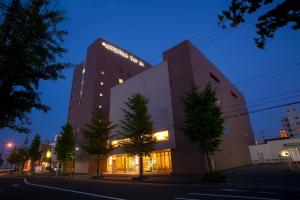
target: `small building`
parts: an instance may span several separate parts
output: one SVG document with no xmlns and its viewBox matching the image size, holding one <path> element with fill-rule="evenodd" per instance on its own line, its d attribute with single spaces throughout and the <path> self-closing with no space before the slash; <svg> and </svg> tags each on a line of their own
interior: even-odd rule
<svg viewBox="0 0 300 200">
<path fill-rule="evenodd" d="M 281 120 L 283 128 L 286 132 L 289 137 L 300 137 L 300 114 L 296 106 L 290 106 L 286 108 L 285 111 L 286 116 L 281 119 L 283 120 Z"/>
<path fill-rule="evenodd" d="M 253 164 L 265 163 L 269 163 L 286 162 L 290 160 L 298 162 L 300 161 L 300 138 L 277 138 L 273 139 L 265 140 L 264 144 L 252 145 L 249 146 L 250 156 L 251 154 L 251 160 Z"/>
</svg>

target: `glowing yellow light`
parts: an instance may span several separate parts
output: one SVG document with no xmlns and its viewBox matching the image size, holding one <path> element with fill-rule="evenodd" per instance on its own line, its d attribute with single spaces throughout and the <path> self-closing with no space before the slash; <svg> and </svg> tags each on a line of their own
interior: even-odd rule
<svg viewBox="0 0 300 200">
<path fill-rule="evenodd" d="M 168 130 L 164 130 L 164 131 L 157 132 L 153 134 L 153 137 L 156 138 L 157 141 L 165 141 L 169 139 L 169 134 Z M 111 144 L 116 147 L 120 146 L 120 144 L 131 141 L 128 139 L 119 139 L 117 140 L 112 140 Z"/>
<path fill-rule="evenodd" d="M 281 156 L 286 157 L 290 156 L 289 155 L 289 152 L 287 150 L 283 150 L 282 152 L 281 150 Z"/>
<path fill-rule="evenodd" d="M 46 157 L 49 158 L 51 157 L 51 151 L 49 149 L 46 154 Z"/>
<path fill-rule="evenodd" d="M 118 81 L 119 84 L 122 84 L 124 82 L 123 79 L 119 78 Z"/>
<path fill-rule="evenodd" d="M 135 165 L 139 165 L 139 157 L 137 156 L 135 156 Z"/>
<path fill-rule="evenodd" d="M 157 141 L 161 141 L 168 140 L 169 134 L 168 135 L 168 130 L 164 130 L 166 131 L 162 131 L 154 133 L 154 137 L 155 137 Z"/>
<path fill-rule="evenodd" d="M 112 156 L 109 156 L 109 165 L 112 165 Z"/>
</svg>

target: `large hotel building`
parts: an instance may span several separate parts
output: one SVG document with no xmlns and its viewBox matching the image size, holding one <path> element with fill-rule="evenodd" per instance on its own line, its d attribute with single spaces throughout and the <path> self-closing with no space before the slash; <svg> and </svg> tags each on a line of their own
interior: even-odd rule
<svg viewBox="0 0 300 200">
<path fill-rule="evenodd" d="M 209 82 L 216 90 L 219 104 L 224 114 L 231 113 L 237 105 L 240 113 L 247 112 L 246 104 L 242 93 L 189 41 L 185 41 L 163 52 L 163 62 L 155 66 L 152 66 L 137 56 L 103 39 L 98 39 L 89 46 L 85 61 L 76 67 L 74 71 L 68 118 L 75 130 L 76 144 L 79 146 L 85 143 L 81 131 L 90 120 L 93 112 L 101 108 L 106 118 L 116 124 L 123 118 L 122 108 L 126 108 L 124 104 L 133 93 L 140 93 L 148 99 L 148 110 L 153 123 L 154 134 L 157 140 L 154 151 L 144 159 L 143 167 L 146 174 L 172 174 L 176 175 L 187 174 L 198 174 L 204 172 L 207 164 L 197 145 L 193 144 L 181 130 L 184 119 L 183 104 L 181 99 L 193 83 L 201 89 Z M 212 157 L 212 165 L 218 170 L 231 168 L 246 165 L 251 163 L 248 146 L 254 143 L 251 125 L 248 116 L 225 118 L 223 139 L 219 149 Z M 101 170 L 108 174 L 137 174 L 139 163 L 137 157 L 131 157 L 123 153 L 121 149 L 117 149 L 101 162 Z M 82 149 L 78 149 L 75 156 L 75 172 L 95 174 L 95 161 Z M 119 140 L 115 138 L 110 143 L 117 145 Z M 118 132 L 118 128 L 113 131 Z"/>
</svg>

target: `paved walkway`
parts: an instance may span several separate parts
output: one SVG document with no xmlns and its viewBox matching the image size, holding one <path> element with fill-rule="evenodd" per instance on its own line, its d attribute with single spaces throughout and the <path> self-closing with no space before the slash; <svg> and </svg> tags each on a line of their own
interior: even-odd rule
<svg viewBox="0 0 300 200">
<path fill-rule="evenodd" d="M 233 169 L 227 170 L 222 172 L 226 177 L 227 183 L 218 185 L 231 185 L 251 187 L 256 187 L 286 189 L 300 190 L 300 171 L 292 172 L 288 170 L 286 163 L 280 164 L 270 164 L 254 165 Z M 201 184 L 200 182 L 201 176 L 180 176 L 158 175 L 151 175 L 144 181 L 150 183 L 157 183 L 180 184 Z M 84 175 L 76 174 L 74 177 L 70 176 L 60 176 L 57 178 L 62 178 L 82 180 L 96 180 L 113 181 L 132 182 L 132 175 L 106 175 L 103 177 L 91 177 L 90 175 L 82 174 Z M 49 176 L 53 177 L 55 175 L 43 174 L 35 175 L 38 176 Z"/>
</svg>

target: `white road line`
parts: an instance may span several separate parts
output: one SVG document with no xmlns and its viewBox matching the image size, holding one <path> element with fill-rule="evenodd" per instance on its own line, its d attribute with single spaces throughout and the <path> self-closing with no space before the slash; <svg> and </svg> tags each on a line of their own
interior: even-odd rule
<svg viewBox="0 0 300 200">
<path fill-rule="evenodd" d="M 265 194 L 279 194 L 279 195 L 283 193 L 273 192 L 265 192 L 263 191 L 258 193 Z"/>
<path fill-rule="evenodd" d="M 19 184 L 13 184 L 12 187 L 19 187 Z"/>
<path fill-rule="evenodd" d="M 26 178 L 24 178 L 24 180 L 25 184 L 33 186 L 45 188 L 57 190 L 69 192 L 85 195 L 96 197 L 109 199 L 116 200 L 127 200 L 125 199 L 119 198 L 108 196 L 100 195 L 91 193 L 83 192 L 78 191 L 74 190 L 67 189 L 54 187 L 50 186 L 35 184 L 27 182 Z"/>
<path fill-rule="evenodd" d="M 258 197 L 248 196 L 232 195 L 228 195 L 216 194 L 200 193 L 188 193 L 191 195 L 206 196 L 222 197 L 235 198 L 251 199 L 264 200 L 280 200 L 278 199 L 272 198 Z"/>
<path fill-rule="evenodd" d="M 222 189 L 211 189 L 213 190 L 220 191 L 233 192 L 244 192 L 248 190 L 234 189 L 220 188 Z"/>
</svg>

